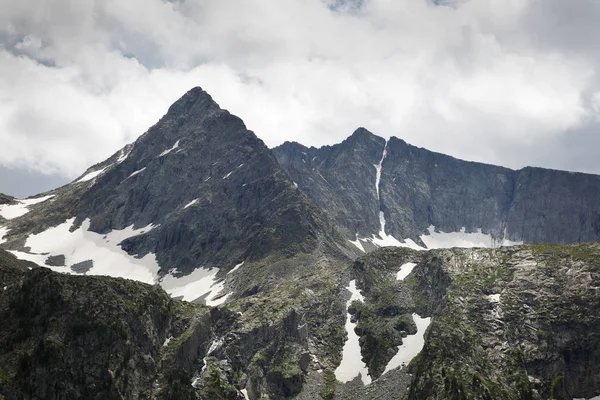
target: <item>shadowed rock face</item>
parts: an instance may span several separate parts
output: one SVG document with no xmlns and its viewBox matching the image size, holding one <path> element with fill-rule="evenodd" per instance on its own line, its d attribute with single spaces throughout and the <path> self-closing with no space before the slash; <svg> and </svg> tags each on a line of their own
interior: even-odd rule
<svg viewBox="0 0 600 400">
<path fill-rule="evenodd" d="M 365 129 L 358 129 L 354 134 L 339 145 L 319 148 L 307 148 L 297 143 L 287 142 L 273 150 L 280 164 L 289 174 L 298 187 L 330 214 L 347 236 L 353 239 L 357 233 L 363 237 L 379 230 L 379 205 L 375 189 L 375 166 L 381 158 L 385 140 L 373 135 Z"/>
<path fill-rule="evenodd" d="M 600 240 L 600 176 L 528 167 L 517 171 L 501 167 L 466 161 L 412 146 L 394 137 L 387 142 L 360 127 L 350 138 L 339 144 L 320 148 L 307 148 L 297 143 L 286 142 L 273 150 L 280 164 L 305 193 L 332 216 L 341 227 L 347 238 L 370 237 L 379 231 L 378 210 L 384 211 L 386 220 L 386 232 L 400 239 L 409 238 L 419 242 L 418 237 L 432 225 L 444 232 L 457 232 L 464 226 L 469 233 L 480 229 L 499 241 L 506 239 L 528 243 L 567 243 Z M 373 165 L 379 163 L 385 147 L 387 154 L 382 163 L 379 203 L 375 191 L 376 169 Z"/>
</svg>

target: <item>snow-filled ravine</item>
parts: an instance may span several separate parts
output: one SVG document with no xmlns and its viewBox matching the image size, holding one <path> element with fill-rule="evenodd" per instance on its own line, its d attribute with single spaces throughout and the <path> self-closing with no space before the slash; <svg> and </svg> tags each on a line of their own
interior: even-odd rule
<svg viewBox="0 0 600 400">
<path fill-rule="evenodd" d="M 30 206 L 44 202 L 54 197 L 54 195 L 49 195 L 47 196 L 31 199 L 16 200 L 17 204 L 12 204 L 0 205 L 0 216 L 8 220 L 20 217 L 26 214 L 30 211 L 29 208 Z"/>
<path fill-rule="evenodd" d="M 359 337 L 355 331 L 356 324 L 352 322 L 350 313 L 347 313 L 346 323 L 345 326 L 348 337 L 344 345 L 342 355 L 342 361 L 335 371 L 336 379 L 341 382 L 348 382 L 352 380 L 360 374 L 363 384 L 367 385 L 371 383 L 371 379 L 368 373 L 368 369 L 365 363 L 362 361 L 361 350 L 359 343 Z M 352 280 L 347 288 L 351 292 L 351 296 L 346 305 L 348 309 L 354 300 L 364 302 L 364 298 L 356 286 L 356 281 Z"/>
<path fill-rule="evenodd" d="M 231 293 L 223 293 L 225 280 L 216 278 L 219 268 L 198 268 L 188 275 L 180 276 L 174 270 L 162 277 L 158 277 L 160 268 L 154 254 L 149 253 L 142 257 L 133 256 L 124 251 L 120 245 L 126 239 L 147 233 L 157 226 L 151 225 L 136 229 L 130 226 L 120 230 L 114 230 L 106 234 L 99 234 L 89 230 L 90 222 L 87 218 L 80 227 L 72 232 L 70 231 L 75 219 L 73 218 L 38 234 L 31 235 L 27 238 L 24 246 L 28 251 L 8 250 L 19 258 L 30 261 L 58 272 L 71 274 L 104 275 L 135 280 L 150 284 L 159 284 L 173 297 L 180 297 L 189 302 L 203 297 L 207 305 L 215 306 L 224 303 Z M 64 266 L 50 266 L 45 263 L 52 256 L 64 256 Z M 3 237 L 8 232 L 7 228 L 0 227 L 0 244 L 4 241 Z M 231 272 L 243 264 L 235 265 Z"/>
<path fill-rule="evenodd" d="M 420 353 L 424 345 L 424 335 L 431 321 L 431 317 L 423 318 L 416 314 L 412 314 L 413 319 L 417 327 L 417 333 L 413 335 L 409 335 L 402 339 L 402 345 L 398 346 L 398 351 L 394 357 L 390 360 L 385 369 L 383 374 L 384 374 L 398 367 L 405 367 L 415 357 Z"/>
</svg>

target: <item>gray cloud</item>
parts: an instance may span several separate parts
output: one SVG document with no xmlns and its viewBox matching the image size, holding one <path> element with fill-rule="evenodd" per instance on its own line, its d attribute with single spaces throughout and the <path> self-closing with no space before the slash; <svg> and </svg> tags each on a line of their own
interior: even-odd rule
<svg viewBox="0 0 600 400">
<path fill-rule="evenodd" d="M 230 0 L 179 1 L 143 0 L 81 2 L 77 0 L 55 0 L 52 5 L 31 0 L 16 2 L 0 0 L 0 58 L 0 165 L 72 178 L 134 139 L 160 118 L 170 104 L 192 86 L 202 86 L 224 107 L 241 117 L 270 147 L 289 139 L 316 146 L 338 142 L 362 125 L 382 136 L 397 136 L 413 144 L 467 159 L 516 167 L 534 165 L 599 173 L 598 159 L 600 102 L 600 50 L 594 40 L 600 35 L 600 3 L 590 0 L 567 2 L 560 0 L 447 0 L 443 1 L 327 0 L 268 0 L 241 2 Z"/>
<path fill-rule="evenodd" d="M 51 174 L 42 174 L 35 171 L 20 169 L 12 169 L 0 166 L 0 193 L 7 194 L 19 198 L 23 198 L 59 187 L 67 183 L 67 179 L 63 177 Z"/>
</svg>

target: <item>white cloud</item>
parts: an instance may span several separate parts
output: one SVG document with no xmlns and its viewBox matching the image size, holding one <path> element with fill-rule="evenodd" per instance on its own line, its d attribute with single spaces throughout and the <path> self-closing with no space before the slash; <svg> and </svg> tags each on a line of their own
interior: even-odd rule
<svg viewBox="0 0 600 400">
<path fill-rule="evenodd" d="M 331 144 L 342 140 L 360 125 L 382 136 L 395 135 L 409 142 L 460 157 L 518 167 L 534 162 L 547 166 L 600 171 L 589 163 L 577 163 L 591 146 L 587 139 L 566 164 L 557 162 L 564 141 L 599 123 L 597 56 L 589 42 L 600 30 L 589 16 L 600 14 L 600 5 L 578 6 L 568 21 L 557 14 L 554 38 L 568 38 L 543 41 L 550 17 L 565 10 L 556 1 L 480 0 L 443 2 L 443 7 L 424 0 L 366 0 L 361 7 L 343 7 L 335 11 L 319 0 L 260 0 L 239 2 L 231 0 L 179 1 L 142 0 L 82 2 L 74 0 L 56 0 L 51 6 L 30 0 L 16 2 L 1 0 L 0 31 L 0 123 L 0 165 L 60 173 L 72 178 L 134 139 L 160 118 L 171 103 L 193 86 L 202 86 L 223 106 L 239 116 L 270 146 L 292 139 L 309 145 Z M 532 13 L 546 14 L 546 21 L 536 22 Z M 581 46 L 571 45 L 581 37 Z"/>
</svg>

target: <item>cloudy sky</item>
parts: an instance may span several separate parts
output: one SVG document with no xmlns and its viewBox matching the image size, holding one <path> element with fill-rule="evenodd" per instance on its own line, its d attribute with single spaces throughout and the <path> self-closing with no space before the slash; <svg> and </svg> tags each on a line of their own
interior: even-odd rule
<svg viewBox="0 0 600 400">
<path fill-rule="evenodd" d="M 397 136 L 413 144 L 467 159 L 518 168 L 528 165 L 600 173 L 600 23 L 600 2 L 593 0 L 231 0 L 19 0 L 0 0 L 0 191 L 22 196 L 67 182 L 139 136 L 165 113 L 169 105 L 194 85 L 204 87 L 222 107 L 243 118 L 250 128 L 271 147 L 290 139 L 314 146 L 338 143 L 362 125 L 382 137 Z"/>
</svg>

